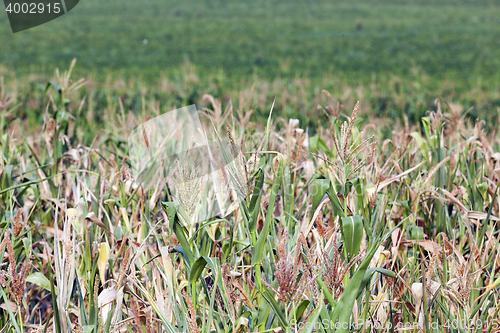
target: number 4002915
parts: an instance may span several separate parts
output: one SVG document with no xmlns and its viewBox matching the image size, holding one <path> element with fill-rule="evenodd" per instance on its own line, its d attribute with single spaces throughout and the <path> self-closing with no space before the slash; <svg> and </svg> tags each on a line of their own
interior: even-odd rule
<svg viewBox="0 0 500 333">
<path fill-rule="evenodd" d="M 45 3 L 9 3 L 5 10 L 9 13 L 13 13 L 18 14 L 18 13 L 29 14 L 40 14 L 45 13 L 49 14 L 52 13 L 57 14 L 61 12 L 61 3 L 58 2 L 54 3 L 50 3 L 43 4 Z"/>
</svg>

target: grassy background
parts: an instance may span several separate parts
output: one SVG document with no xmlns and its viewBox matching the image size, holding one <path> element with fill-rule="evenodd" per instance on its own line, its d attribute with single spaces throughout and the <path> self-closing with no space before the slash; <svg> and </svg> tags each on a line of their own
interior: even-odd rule
<svg viewBox="0 0 500 333">
<path fill-rule="evenodd" d="M 67 15 L 42 26 L 15 34 L 11 33 L 6 13 L 0 14 L 0 63 L 20 75 L 34 72 L 51 74 L 56 67 L 66 67 L 74 56 L 80 60 L 76 72 L 91 73 L 99 81 L 111 75 L 127 78 L 133 77 L 149 81 L 158 79 L 161 73 L 169 74 L 176 71 L 186 60 L 194 64 L 201 79 L 223 74 L 234 88 L 240 86 L 244 80 L 255 75 L 264 79 L 305 77 L 317 80 L 326 76 L 335 76 L 346 84 L 369 84 L 373 78 L 407 77 L 417 68 L 430 76 L 427 88 L 434 90 L 441 86 L 444 80 L 453 81 L 455 89 L 461 91 L 477 85 L 478 80 L 489 89 L 497 86 L 500 75 L 500 8 L 492 1 L 355 1 L 252 1 L 170 1 L 154 0 L 136 1 L 128 0 L 110 1 L 84 0 Z"/>
</svg>

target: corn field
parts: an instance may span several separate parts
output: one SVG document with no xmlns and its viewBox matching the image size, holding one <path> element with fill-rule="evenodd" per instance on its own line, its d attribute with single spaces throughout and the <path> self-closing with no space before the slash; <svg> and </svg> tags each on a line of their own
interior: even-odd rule
<svg viewBox="0 0 500 333">
<path fill-rule="evenodd" d="M 159 108 L 144 105 L 140 114 L 127 111 L 120 99 L 116 108 L 106 110 L 102 125 L 85 118 L 86 102 L 77 93 L 87 82 L 70 78 L 74 62 L 68 71 L 58 72 L 44 94 L 43 123 L 26 125 L 16 116 L 17 100 L 2 80 L 0 103 L 0 332 L 9 332 L 149 332 L 500 332 L 500 264 L 498 183 L 500 174 L 499 138 L 495 128 L 486 132 L 484 120 L 471 121 L 459 107 L 437 98 L 433 109 L 417 122 L 394 122 L 388 137 L 383 135 L 381 126 L 363 120 L 363 103 L 341 104 L 326 90 L 317 111 L 325 118 L 313 135 L 296 119 L 285 119 L 273 110 L 273 100 L 266 101 L 269 110 L 264 122 L 254 117 L 253 90 L 240 94 L 239 101 L 221 101 L 208 94 L 203 97 L 208 106 L 197 111 L 204 127 L 214 129 L 224 162 L 219 170 L 223 178 L 235 188 L 225 209 L 206 219 L 200 218 L 193 207 L 201 201 L 198 168 L 171 161 L 173 172 L 147 188 L 134 174 L 126 140 L 132 129 L 160 115 Z M 103 127 L 88 145 L 81 142 L 86 132 L 94 132 L 93 125 Z M 168 177 L 172 179 L 180 194 L 174 195 Z"/>
</svg>

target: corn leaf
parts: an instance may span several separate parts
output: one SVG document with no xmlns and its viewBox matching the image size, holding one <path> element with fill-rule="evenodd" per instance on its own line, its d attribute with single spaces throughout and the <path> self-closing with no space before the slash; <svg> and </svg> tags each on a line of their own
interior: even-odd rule
<svg viewBox="0 0 500 333">
<path fill-rule="evenodd" d="M 358 254 L 363 236 L 363 223 L 361 218 L 359 215 L 342 217 L 342 230 L 344 238 L 346 250 L 352 257 L 356 256 Z"/>
</svg>

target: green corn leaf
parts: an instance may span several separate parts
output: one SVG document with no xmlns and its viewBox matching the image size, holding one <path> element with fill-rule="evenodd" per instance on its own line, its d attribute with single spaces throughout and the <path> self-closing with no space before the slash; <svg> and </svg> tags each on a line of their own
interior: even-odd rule
<svg viewBox="0 0 500 333">
<path fill-rule="evenodd" d="M 197 259 L 194 263 L 191 269 L 189 276 L 189 282 L 192 283 L 196 282 L 202 273 L 207 264 L 208 264 L 213 272 L 217 271 L 220 265 L 219 264 L 219 259 L 215 257 L 208 257 L 202 256 Z"/>
<path fill-rule="evenodd" d="M 191 283 L 196 282 L 203 271 L 207 264 L 207 263 L 204 256 L 200 257 L 196 260 L 191 268 L 190 274 L 189 277 L 189 282 Z"/>
<path fill-rule="evenodd" d="M 53 81 L 49 81 L 46 86 L 45 91 L 46 93 L 51 87 L 55 90 L 60 94 L 62 93 L 62 90 L 60 85 Z"/>
<path fill-rule="evenodd" d="M 87 326 L 83 326 L 83 333 L 93 333 L 94 329 L 94 326 L 92 325 L 85 325 Z"/>
<path fill-rule="evenodd" d="M 274 107 L 275 101 L 276 100 L 274 100 L 269 114 L 266 127 L 266 131 L 265 142 L 263 148 L 265 150 L 269 149 L 268 148 L 269 139 L 271 130 L 272 112 Z M 262 161 L 261 163 L 263 163 Z"/>
<path fill-rule="evenodd" d="M 175 205 L 173 202 L 162 202 L 161 204 L 166 213 L 169 220 L 169 225 L 173 230 L 177 237 L 179 242 L 187 256 L 190 264 L 193 264 L 195 260 L 191 247 L 186 237 L 185 230 L 179 222 Z"/>
<path fill-rule="evenodd" d="M 76 284 L 78 292 L 78 301 L 79 301 L 78 305 L 80 309 L 80 318 L 79 318 L 83 327 L 85 332 L 85 326 L 88 325 L 88 316 L 87 309 L 84 304 L 84 300 L 79 280 L 78 279 L 78 272 L 76 275 Z"/>
<path fill-rule="evenodd" d="M 57 174 L 55 175 L 49 176 L 45 178 L 41 179 L 34 180 L 23 183 L 0 190 L 0 195 L 14 189 L 20 188 L 36 184 L 52 178 L 56 176 L 57 176 Z"/>
<path fill-rule="evenodd" d="M 298 306 L 296 309 L 295 314 L 295 318 L 300 318 L 311 302 L 310 300 L 303 300 Z"/>
<path fill-rule="evenodd" d="M 324 142 L 319 136 L 314 136 L 309 139 L 310 150 L 313 153 L 323 152 L 326 153 L 328 157 L 333 158 L 334 156 L 333 152 L 332 152 Z"/>
<path fill-rule="evenodd" d="M 314 331 L 317 326 L 316 324 L 319 320 L 320 316 L 325 308 L 324 305 L 320 305 L 322 306 L 317 307 L 314 311 L 309 317 L 304 324 L 304 333 L 310 333 Z"/>
<path fill-rule="evenodd" d="M 335 189 L 334 189 L 332 184 L 331 183 L 329 190 L 327 191 L 327 195 L 329 196 L 334 214 L 340 215 L 341 217 L 345 217 L 344 208 L 339 198 L 336 193 Z"/>
<path fill-rule="evenodd" d="M 175 216 L 176 214 L 176 208 L 174 202 L 162 202 L 161 204 L 169 220 L 169 227 L 172 228 L 173 228 Z"/>
<path fill-rule="evenodd" d="M 480 193 L 483 199 L 485 196 L 488 188 L 488 184 L 485 182 L 481 183 L 476 185 L 477 189 Z"/>
<path fill-rule="evenodd" d="M 341 323 L 348 323 L 352 314 L 352 309 L 356 298 L 358 293 L 359 288 L 365 276 L 367 268 L 381 241 L 375 241 L 369 252 L 358 267 L 355 273 L 347 285 L 342 295 L 336 304 L 331 318 L 334 323 L 337 319 Z M 348 331 L 348 329 L 340 328 L 337 332 L 339 333 L 343 333 Z M 339 325 L 341 327 L 344 325 Z"/>
<path fill-rule="evenodd" d="M 336 303 L 334 298 L 331 294 L 328 288 L 324 283 L 321 276 L 318 276 L 316 282 L 317 280 L 318 285 L 323 292 L 325 297 L 328 301 L 332 307 L 334 307 Z"/>
<path fill-rule="evenodd" d="M 331 319 L 334 323 L 337 319 L 341 323 L 348 323 L 352 314 L 352 308 L 357 297 L 359 288 L 364 279 L 369 263 L 382 242 L 389 238 L 393 231 L 400 227 L 401 222 L 393 228 L 381 238 L 374 239 L 369 251 L 363 260 L 360 264 L 344 290 L 343 294 L 335 305 L 334 311 L 332 313 Z M 342 328 L 335 332 L 344 333 L 349 330 Z"/>
<path fill-rule="evenodd" d="M 412 225 L 407 227 L 407 238 L 410 240 L 423 240 L 424 238 L 424 232 L 423 227 L 420 227 Z"/>
<path fill-rule="evenodd" d="M 314 212 L 321 201 L 321 200 L 327 192 L 330 187 L 331 182 L 330 179 L 316 179 L 314 182 L 313 191 L 313 195 L 312 212 Z"/>
<path fill-rule="evenodd" d="M 375 268 L 371 268 L 367 269 L 358 291 L 358 297 L 360 296 L 367 284 L 369 284 L 370 280 L 374 273 L 380 273 L 384 275 L 392 278 L 396 278 L 396 274 L 393 271 L 386 269 L 378 267 L 373 267 Z"/>
<path fill-rule="evenodd" d="M 259 167 L 259 171 L 255 182 L 255 186 L 249 208 L 251 212 L 248 223 L 250 232 L 255 232 L 257 222 L 260 208 L 260 204 L 262 196 L 263 190 L 262 192 L 264 181 L 264 176 L 263 167 Z"/>
<path fill-rule="evenodd" d="M 285 158 L 280 152 L 277 155 L 278 166 L 273 182 L 271 190 L 271 195 L 269 200 L 269 204 L 264 225 L 255 245 L 252 258 L 252 266 L 260 263 L 265 245 L 265 243 L 271 222 L 274 211 L 274 207 L 277 195 L 280 187 L 285 165 Z"/>
<path fill-rule="evenodd" d="M 16 320 L 16 318 L 10 306 L 10 304 L 6 294 L 5 294 L 4 290 L 0 285 L 0 290 L 1 296 L 2 296 L 6 306 L 7 310 L 8 313 L 12 323 L 17 333 L 20 333 L 21 331 L 19 326 Z"/>
<path fill-rule="evenodd" d="M 342 231 L 344 236 L 345 246 L 348 253 L 353 257 L 358 254 L 363 236 L 363 223 L 361 218 L 359 215 L 342 217 Z"/>
<path fill-rule="evenodd" d="M 36 272 L 32 274 L 31 274 L 26 278 L 26 282 L 29 282 L 37 285 L 49 291 L 51 291 L 51 285 L 49 280 L 40 272 Z"/>
<path fill-rule="evenodd" d="M 428 143 L 431 143 L 431 126 L 430 117 L 428 116 L 421 118 L 424 129 L 424 132 Z"/>
<path fill-rule="evenodd" d="M 386 269 L 378 267 L 374 267 L 366 270 L 365 278 L 367 277 L 371 277 L 375 272 L 380 273 L 384 275 L 392 278 L 396 278 L 397 277 L 395 273 L 391 270 Z"/>
<path fill-rule="evenodd" d="M 409 135 L 416 141 L 419 148 L 424 159 L 427 160 L 428 160 L 428 148 L 427 143 L 418 132 L 413 132 Z"/>
<path fill-rule="evenodd" d="M 290 168 L 288 165 L 285 169 L 284 176 L 284 190 L 283 188 L 284 194 L 285 221 L 284 223 L 285 225 L 290 226 L 291 219 L 294 208 L 293 209 L 294 201 L 294 197 L 293 199 L 294 194 L 293 185 L 290 176 Z"/>
<path fill-rule="evenodd" d="M 195 261 L 194 256 L 191 250 L 191 248 L 187 240 L 185 235 L 184 228 L 180 225 L 178 220 L 176 219 L 173 230 L 177 237 L 179 242 L 180 243 L 188 258 L 191 264 Z"/>
<path fill-rule="evenodd" d="M 288 324 L 282 309 L 279 306 L 275 299 L 275 296 L 267 290 L 263 290 L 265 291 L 260 291 L 263 296 L 270 305 L 274 311 L 278 316 L 279 321 L 280 321 L 283 326 L 284 327 L 288 327 Z"/>
</svg>

